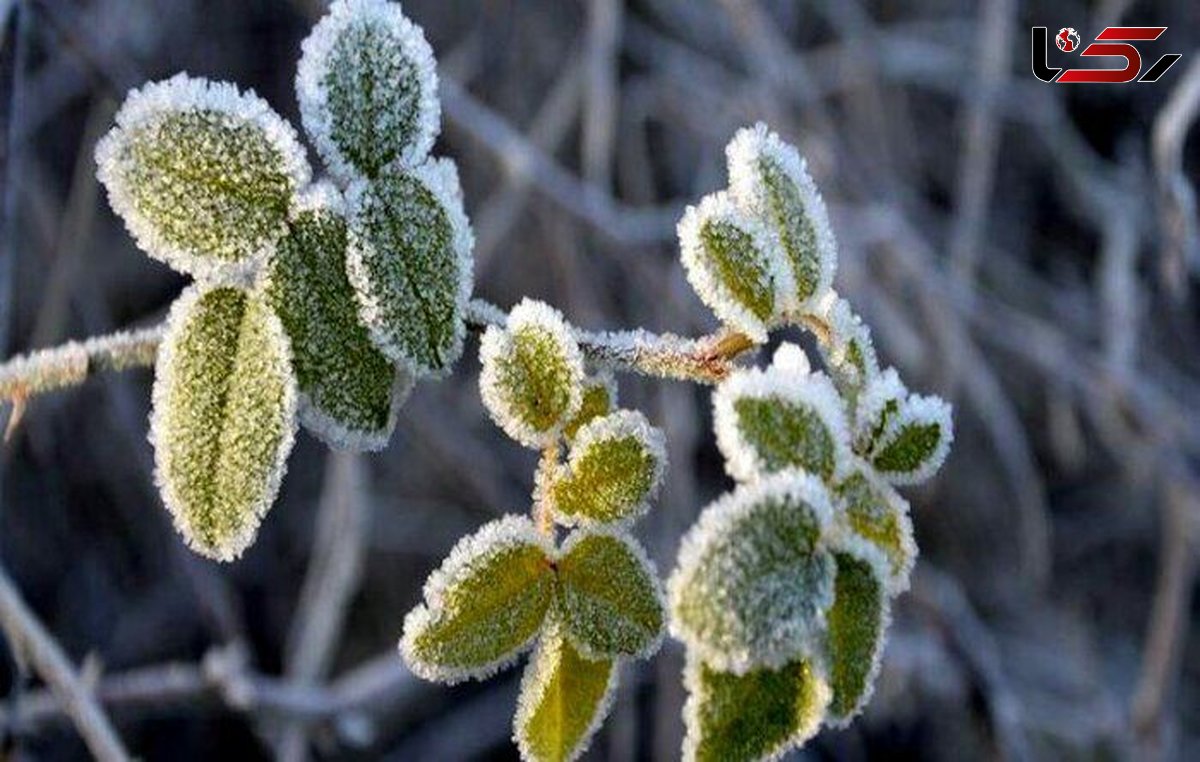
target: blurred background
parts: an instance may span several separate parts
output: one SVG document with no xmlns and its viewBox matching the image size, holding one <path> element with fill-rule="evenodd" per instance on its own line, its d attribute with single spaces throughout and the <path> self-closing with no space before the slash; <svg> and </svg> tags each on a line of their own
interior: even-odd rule
<svg viewBox="0 0 1200 762">
<path fill-rule="evenodd" d="M 683 205 L 725 185 L 723 146 L 737 128 L 763 119 L 801 149 L 830 206 L 842 258 L 836 284 L 871 324 L 884 362 L 898 366 L 910 387 L 954 400 L 958 441 L 932 485 L 909 493 L 922 554 L 912 591 L 900 599 L 875 701 L 847 731 L 824 731 L 796 759 L 1063 760 L 1200 759 L 1200 635 L 1194 591 L 1200 511 L 1200 261 L 1195 193 L 1200 137 L 1189 139 L 1200 105 L 1200 5 L 1193 0 L 1080 2 L 823 0 L 410 0 L 403 4 L 439 54 L 445 121 L 436 152 L 457 159 L 476 233 L 476 294 L 507 308 L 526 295 L 557 304 L 576 325 L 703 334 L 716 326 L 684 280 L 673 232 Z M 519 670 L 449 689 L 416 681 L 394 654 L 404 614 L 419 601 L 422 582 L 459 537 L 502 513 L 527 511 L 535 459 L 492 426 L 477 396 L 477 343 L 472 339 L 453 379 L 418 386 L 385 453 L 362 457 L 337 455 L 302 434 L 280 497 L 242 561 L 219 567 L 184 551 L 153 486 L 147 430 L 150 372 L 99 375 L 78 389 L 34 399 L 0 454 L 0 564 L 100 698 L 129 748 L 144 759 L 507 759 Z M 301 41 L 325 4 L 310 0 L 0 0 L 3 215 L 0 231 L 0 343 L 4 356 L 159 320 L 185 281 L 136 250 L 94 180 L 93 148 L 128 88 L 181 71 L 250 86 L 298 125 L 292 82 Z M 666 430 L 672 463 L 665 492 L 638 532 L 663 570 L 671 569 L 679 538 L 707 502 L 729 488 L 711 433 L 708 388 L 623 376 L 620 395 Z M 1031 74 L 1030 27 L 1076 27 L 1085 44 L 1108 25 L 1169 26 L 1160 41 L 1141 44 L 1146 68 L 1164 52 L 1184 57 L 1156 84 L 1054 85 Z M 669 642 L 654 660 L 626 667 L 616 705 L 588 760 L 677 759 L 681 742 L 681 648 Z M 0 661 L 0 760 L 83 760 L 88 752 L 55 700 L 3 647 Z M 1050 66 L 1081 65 L 1051 46 Z"/>
</svg>

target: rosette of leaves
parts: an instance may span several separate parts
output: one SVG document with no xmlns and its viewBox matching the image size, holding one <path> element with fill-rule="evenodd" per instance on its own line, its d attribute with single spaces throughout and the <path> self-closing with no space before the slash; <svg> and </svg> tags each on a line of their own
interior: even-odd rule
<svg viewBox="0 0 1200 762">
<path fill-rule="evenodd" d="M 621 660 L 648 657 L 660 644 L 665 615 L 657 573 L 639 545 L 627 535 L 612 530 L 586 529 L 573 532 L 559 548 L 526 517 L 508 516 L 461 540 L 425 585 L 424 602 L 407 615 L 399 651 L 410 669 L 422 678 L 450 684 L 469 678 L 484 679 L 513 663 L 535 643 L 535 654 L 526 668 L 515 718 L 514 736 L 524 757 L 533 760 L 567 760 L 579 757 L 608 712 Z"/>
</svg>

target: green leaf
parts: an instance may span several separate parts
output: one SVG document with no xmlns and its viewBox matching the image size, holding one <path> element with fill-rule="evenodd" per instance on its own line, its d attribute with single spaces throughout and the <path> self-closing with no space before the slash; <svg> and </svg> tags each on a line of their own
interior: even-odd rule
<svg viewBox="0 0 1200 762">
<path fill-rule="evenodd" d="M 623 535 L 595 530 L 581 530 L 574 533 L 564 545 L 558 567 L 560 586 L 559 609 L 567 634 L 584 655 L 590 658 L 606 658 L 620 656 L 645 657 L 657 649 L 663 629 L 664 611 L 662 596 L 656 572 L 642 549 L 633 539 Z"/>
<path fill-rule="evenodd" d="M 324 183 L 311 190 L 268 264 L 262 286 L 267 300 L 279 316 L 291 341 L 293 363 L 301 395 L 300 417 L 303 423 L 329 446 L 346 449 L 377 450 L 386 446 L 395 424 L 397 413 L 412 386 L 412 374 L 396 365 L 376 349 L 358 318 L 354 294 L 345 272 L 346 228 L 337 191 Z"/>
<path fill-rule="evenodd" d="M 583 381 L 579 411 L 564 427 L 563 434 L 568 441 L 573 440 L 581 428 L 595 419 L 605 416 L 616 409 L 617 401 L 617 386 L 611 374 L 604 373 L 599 375 L 587 378 Z"/>
<path fill-rule="evenodd" d="M 822 613 L 833 601 L 834 560 L 823 547 L 823 535 L 832 515 L 826 488 L 813 476 L 796 472 L 785 472 L 737 489 L 708 506 L 683 540 L 676 569 L 669 582 L 672 634 L 717 670 L 742 673 L 757 667 L 777 667 L 814 649 L 814 639 L 822 623 Z"/>
<path fill-rule="evenodd" d="M 827 614 L 828 628 L 827 634 L 829 677 L 832 693 L 829 709 L 830 723 L 836 726 L 845 726 L 862 710 L 870 698 L 879 669 L 886 638 L 886 629 L 890 620 L 889 601 L 886 592 L 887 562 L 880 551 L 866 542 L 850 540 L 834 551 L 837 570 L 834 602 Z"/>
<path fill-rule="evenodd" d="M 317 149 L 334 174 L 345 181 L 359 174 L 374 178 L 387 165 L 397 162 L 410 166 L 421 163 L 430 150 L 439 130 L 440 114 L 436 61 L 421 29 L 404 16 L 399 4 L 380 0 L 338 0 L 303 43 L 296 84 L 303 122 Z"/>
<path fill-rule="evenodd" d="M 241 94 L 233 84 L 215 83 L 181 74 L 163 82 L 152 83 L 130 93 L 116 117 L 117 124 L 95 149 L 99 180 L 106 186 L 110 203 L 145 252 L 179 270 L 205 279 L 232 279 L 250 274 L 286 231 L 289 208 L 294 194 L 308 182 L 310 171 L 293 129 L 252 93 Z"/>
<path fill-rule="evenodd" d="M 871 462 L 882 477 L 895 484 L 910 484 L 925 481 L 937 471 L 946 458 L 953 440 L 953 431 L 950 405 L 940 398 L 909 395 L 897 412 L 889 418 L 872 451 Z"/>
<path fill-rule="evenodd" d="M 760 122 L 756 127 L 740 130 L 726 149 L 732 194 L 742 209 L 772 226 L 793 270 L 795 290 L 790 301 L 793 309 L 810 312 L 816 299 L 831 287 L 836 264 L 836 246 L 824 203 L 800 156 L 794 147 L 784 142 Z"/>
<path fill-rule="evenodd" d="M 691 762 L 743 762 L 777 758 L 789 750 L 800 747 L 818 731 L 830 698 L 830 687 L 809 660 L 793 660 L 776 669 L 754 669 L 742 675 L 717 671 L 689 653 L 685 676 L 689 696 L 685 708 L 686 733 L 683 758 Z"/>
<path fill-rule="evenodd" d="M 583 376 L 583 359 L 573 334 L 558 311 L 541 302 L 525 299 L 511 311 L 506 328 L 490 326 L 481 340 L 480 353 L 481 362 L 480 389 L 482 399 L 493 419 L 510 437 L 529 447 L 542 447 L 556 441 L 564 425 L 576 415 L 580 407 Z"/>
<path fill-rule="evenodd" d="M 379 349 L 392 360 L 410 364 L 419 374 L 446 374 L 461 353 L 466 305 L 471 291 L 473 235 L 464 212 L 457 172 L 449 160 L 435 159 L 413 169 L 387 168 L 373 182 L 355 181 L 346 193 L 350 216 L 347 272 L 359 303 L 359 316 Z"/>
<path fill-rule="evenodd" d="M 509 516 L 486 525 L 475 534 L 462 539 L 426 584 L 424 592 L 425 603 L 412 610 L 406 618 L 400 650 L 411 671 L 425 679 L 446 683 L 489 676 L 513 661 L 536 637 L 554 598 L 553 552 L 528 518 Z"/>
<path fill-rule="evenodd" d="M 855 417 L 854 448 L 856 452 L 870 454 L 896 417 L 908 393 L 906 388 L 895 369 L 889 367 L 869 380 L 855 399 Z"/>
<path fill-rule="evenodd" d="M 661 431 L 650 425 L 643 415 L 634 411 L 618 411 L 588 423 L 575 438 L 566 472 L 551 484 L 550 497 L 556 516 L 565 524 L 601 524 L 625 521 L 644 514 L 661 481 L 666 459 L 665 442 Z"/>
<path fill-rule="evenodd" d="M 839 521 L 858 536 L 875 545 L 887 557 L 889 573 L 887 580 L 888 593 L 893 597 L 908 589 L 910 573 L 918 552 L 914 538 L 908 503 L 888 485 L 873 475 L 865 465 L 836 487 Z"/>
<path fill-rule="evenodd" d="M 705 197 L 698 206 L 688 208 L 679 226 L 682 259 L 689 282 L 700 298 L 723 323 L 744 333 L 760 343 L 766 341 L 766 333 L 793 287 L 790 268 L 780 253 L 772 233 L 759 221 L 743 214 L 723 192 Z"/>
<path fill-rule="evenodd" d="M 879 374 L 878 360 L 869 330 L 858 315 L 854 313 L 848 302 L 830 290 L 821 298 L 816 308 L 818 316 L 828 327 L 828 332 L 818 344 L 827 367 L 840 389 L 845 389 L 847 401 L 853 403 L 865 384 Z"/>
<path fill-rule="evenodd" d="M 514 735 L 523 759 L 533 762 L 568 762 L 582 755 L 608 713 L 617 681 L 617 663 L 612 659 L 589 660 L 577 651 L 558 625 L 547 628 L 524 674 L 514 724 Z"/>
<path fill-rule="evenodd" d="M 176 526 L 194 551 L 221 561 L 235 560 L 252 542 L 262 518 L 275 499 L 295 432 L 296 392 L 287 338 L 277 317 L 263 301 L 244 290 L 232 287 L 193 287 L 185 291 L 171 308 L 165 335 L 157 357 L 151 419 L 151 440 L 155 448 L 155 478 Z"/>
</svg>

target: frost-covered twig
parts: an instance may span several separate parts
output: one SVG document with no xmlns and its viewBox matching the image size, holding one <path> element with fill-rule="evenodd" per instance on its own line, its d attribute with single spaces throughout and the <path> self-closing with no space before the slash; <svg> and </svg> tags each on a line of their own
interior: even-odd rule
<svg viewBox="0 0 1200 762">
<path fill-rule="evenodd" d="M 129 756 L 108 719 L 97 705 L 61 648 L 25 603 L 5 570 L 0 566 L 0 624 L 12 650 L 19 660 L 27 662 L 47 684 L 75 725 L 91 753 L 102 762 L 128 760 Z"/>
<path fill-rule="evenodd" d="M 163 330 L 162 325 L 135 331 L 124 331 L 79 342 L 72 341 L 57 347 L 35 351 L 11 359 L 0 366 L 0 400 L 18 401 L 36 395 L 78 385 L 96 372 L 108 370 L 119 371 L 137 367 L 149 367 L 153 365 Z"/>
</svg>

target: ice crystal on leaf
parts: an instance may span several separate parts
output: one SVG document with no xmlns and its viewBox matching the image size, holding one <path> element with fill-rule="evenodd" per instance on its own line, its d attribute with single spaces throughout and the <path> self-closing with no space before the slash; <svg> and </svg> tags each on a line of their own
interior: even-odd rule
<svg viewBox="0 0 1200 762">
<path fill-rule="evenodd" d="M 480 377 L 481 396 L 494 421 L 512 438 L 529 447 L 537 448 L 555 442 L 565 426 L 578 413 L 581 404 L 584 373 L 582 355 L 570 328 L 557 310 L 537 301 L 526 299 L 512 310 L 506 327 L 490 326 L 481 340 L 480 353 L 482 369 Z"/>
<path fill-rule="evenodd" d="M 262 286 L 268 302 L 279 316 L 291 341 L 293 363 L 301 395 L 300 418 L 307 428 L 332 447 L 361 450 L 377 450 L 386 446 L 396 422 L 398 410 L 414 384 L 411 372 L 388 359 L 375 347 L 358 318 L 354 292 L 345 273 L 347 236 L 340 194 L 329 184 L 319 184 L 306 193 L 265 271 Z"/>
<path fill-rule="evenodd" d="M 183 272 L 207 279 L 237 280 L 250 275 L 286 231 L 293 195 L 309 181 L 310 171 L 294 130 L 252 92 L 242 94 L 235 85 L 181 75 L 131 91 L 116 116 L 116 125 L 96 146 L 98 177 L 106 188 L 112 208 L 120 215 L 142 250 Z"/>
<path fill-rule="evenodd" d="M 421 163 L 431 149 L 440 127 L 440 104 L 434 55 L 421 29 L 404 16 L 399 4 L 382 0 L 337 0 L 303 44 L 296 82 L 303 124 L 330 170 L 345 183 L 360 175 L 374 179 L 383 168 L 396 163 L 412 167 Z"/>
<path fill-rule="evenodd" d="M 564 473 L 557 478 L 549 488 L 549 496 L 557 517 L 565 524 L 602 524 L 626 521 L 644 514 L 658 489 L 666 463 L 665 441 L 661 431 L 651 426 L 642 414 L 635 411 L 618 411 L 591 421 L 580 430 L 571 447 L 571 456 Z"/>
<path fill-rule="evenodd" d="M 258 295 L 236 287 L 192 287 L 177 299 L 170 312 L 165 335 L 157 357 L 151 419 L 151 441 L 154 447 L 156 481 L 177 528 L 194 551 L 223 562 L 237 558 L 252 541 L 262 518 L 275 498 L 294 438 L 297 397 L 288 339 L 278 318 Z"/>
</svg>

